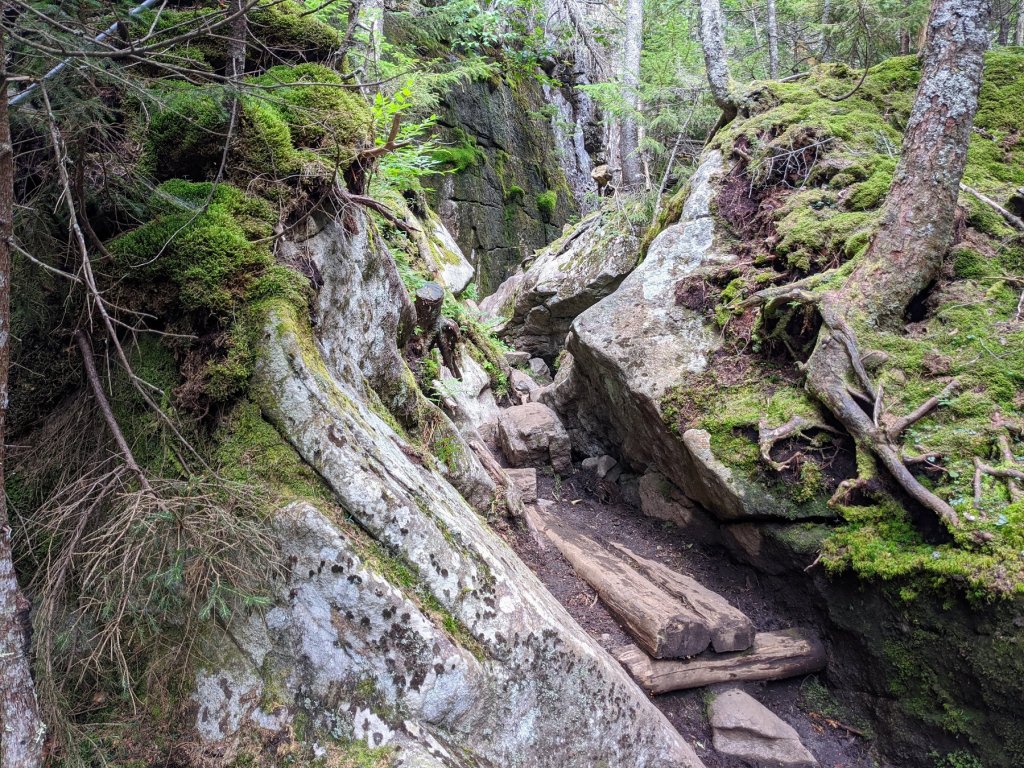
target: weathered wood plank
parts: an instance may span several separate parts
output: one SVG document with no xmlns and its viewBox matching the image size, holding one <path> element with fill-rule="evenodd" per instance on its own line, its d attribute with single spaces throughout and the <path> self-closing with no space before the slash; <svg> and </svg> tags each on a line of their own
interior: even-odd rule
<svg viewBox="0 0 1024 768">
<path fill-rule="evenodd" d="M 579 576 L 593 588 L 613 616 L 622 623 L 643 651 L 656 658 L 675 658 L 693 655 L 707 649 L 711 641 L 710 629 L 700 616 L 646 579 L 621 559 L 605 550 L 599 543 L 580 533 L 560 526 L 550 513 L 535 509 L 530 511 L 531 517 L 536 516 L 537 526 L 563 555 Z"/>
<path fill-rule="evenodd" d="M 654 584 L 686 605 L 703 618 L 711 630 L 711 643 L 716 652 L 742 651 L 750 648 L 754 641 L 755 629 L 750 619 L 720 595 L 708 589 L 692 578 L 677 572 L 655 561 L 642 557 L 621 544 L 611 543 L 612 550 L 619 554 L 642 575 L 651 580 Z"/>
<path fill-rule="evenodd" d="M 783 631 L 758 633 L 751 648 L 742 652 L 723 654 L 711 652 L 689 659 L 655 660 L 634 644 L 613 650 L 613 655 L 648 692 L 658 694 L 727 682 L 776 680 L 819 671 L 827 665 L 823 644 L 811 633 L 797 628 Z"/>
</svg>

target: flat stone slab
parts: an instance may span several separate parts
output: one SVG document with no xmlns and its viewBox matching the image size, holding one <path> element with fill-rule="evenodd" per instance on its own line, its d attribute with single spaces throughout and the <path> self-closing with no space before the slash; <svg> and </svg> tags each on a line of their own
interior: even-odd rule
<svg viewBox="0 0 1024 768">
<path fill-rule="evenodd" d="M 739 689 L 731 689 L 716 696 L 709 707 L 709 714 L 712 727 L 714 748 L 720 753 L 746 761 L 759 768 L 815 768 L 818 764 L 815 758 L 804 746 L 795 730 L 750 695 Z"/>
</svg>

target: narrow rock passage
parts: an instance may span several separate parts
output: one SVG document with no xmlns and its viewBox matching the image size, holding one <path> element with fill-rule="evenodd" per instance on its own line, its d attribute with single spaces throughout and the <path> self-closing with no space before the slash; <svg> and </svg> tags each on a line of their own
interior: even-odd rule
<svg viewBox="0 0 1024 768">
<path fill-rule="evenodd" d="M 603 543 L 617 542 L 676 571 L 690 575 L 743 611 L 761 632 L 815 624 L 814 618 L 800 594 L 789 594 L 761 581 L 754 569 L 734 563 L 723 550 L 705 548 L 685 541 L 676 526 L 646 517 L 620 496 L 619 486 L 599 481 L 593 472 L 577 467 L 573 475 L 557 480 L 549 466 L 538 468 L 538 498 L 555 502 L 549 510 L 561 520 Z M 824 768 L 872 768 L 883 764 L 872 753 L 870 741 L 850 732 L 846 727 L 862 729 L 861 723 L 841 723 L 817 710 L 829 708 L 822 700 L 821 682 L 814 675 L 766 684 L 749 684 L 740 686 L 795 729 L 806 746 Z M 593 589 L 576 574 L 554 546 L 546 542 L 543 550 L 528 530 L 508 533 L 510 544 L 577 621 L 609 650 L 634 641 L 608 613 Z M 684 737 L 688 739 L 708 768 L 741 768 L 752 764 L 716 752 L 712 745 L 712 732 L 706 711 L 711 697 L 707 688 L 660 695 L 652 699 Z"/>
</svg>

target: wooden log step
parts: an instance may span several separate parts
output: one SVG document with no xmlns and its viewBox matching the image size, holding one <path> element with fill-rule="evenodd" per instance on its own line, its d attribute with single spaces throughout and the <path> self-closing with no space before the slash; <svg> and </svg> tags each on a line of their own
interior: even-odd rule
<svg viewBox="0 0 1024 768">
<path fill-rule="evenodd" d="M 658 659 L 691 656 L 709 648 L 712 632 L 701 616 L 647 580 L 620 558 L 608 552 L 599 543 L 580 533 L 560 526 L 551 514 L 542 510 L 530 509 L 530 517 L 536 515 L 537 526 L 563 555 L 579 576 L 595 590 L 612 615 L 622 623 L 644 654 Z"/>
<path fill-rule="evenodd" d="M 711 630 L 711 644 L 716 652 L 742 651 L 750 648 L 754 641 L 755 633 L 754 625 L 749 618 L 720 595 L 708 589 L 692 578 L 674 571 L 658 562 L 642 557 L 621 544 L 611 542 L 611 547 L 642 575 L 648 578 L 657 586 L 689 607 L 698 615 L 702 617 Z"/>
<path fill-rule="evenodd" d="M 655 660 L 634 644 L 613 650 L 613 655 L 648 692 L 658 694 L 728 682 L 777 680 L 819 671 L 826 666 L 825 650 L 818 638 L 808 631 L 796 629 L 758 633 L 751 648 L 737 653 L 721 654 L 711 652 L 689 659 Z"/>
</svg>

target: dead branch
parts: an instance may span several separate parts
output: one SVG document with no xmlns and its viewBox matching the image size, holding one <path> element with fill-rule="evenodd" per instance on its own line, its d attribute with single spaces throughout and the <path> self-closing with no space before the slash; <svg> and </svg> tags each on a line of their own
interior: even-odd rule
<svg viewBox="0 0 1024 768">
<path fill-rule="evenodd" d="M 127 466 L 136 476 L 142 488 L 151 492 L 151 487 L 145 474 L 135 460 L 133 453 L 122 432 L 106 396 L 96 368 L 91 344 L 84 330 L 78 329 L 73 333 L 83 361 L 85 373 L 100 411 L 115 442 Z"/>
<path fill-rule="evenodd" d="M 979 191 L 961 182 L 959 186 L 961 190 L 965 191 L 1000 214 L 1008 224 L 1019 231 L 1024 232 L 1024 220 L 1014 214 Z"/>
</svg>

